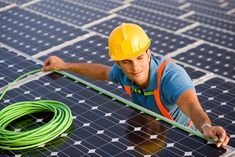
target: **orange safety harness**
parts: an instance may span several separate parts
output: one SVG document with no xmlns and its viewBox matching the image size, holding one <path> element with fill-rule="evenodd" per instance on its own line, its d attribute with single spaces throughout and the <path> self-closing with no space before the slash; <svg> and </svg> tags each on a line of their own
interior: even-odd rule
<svg viewBox="0 0 235 157">
<path fill-rule="evenodd" d="M 171 58 L 170 60 L 165 61 L 162 63 L 161 64 L 158 69 L 157 88 L 157 89 L 152 92 L 153 91 L 144 92 L 141 90 L 136 89 L 132 89 L 130 86 L 124 85 L 124 88 L 128 95 L 130 96 L 132 95 L 132 91 L 137 93 L 139 94 L 143 93 L 146 96 L 150 95 L 154 95 L 155 100 L 157 105 L 159 109 L 159 110 L 163 116 L 173 121 L 175 121 L 170 114 L 166 108 L 163 104 L 160 97 L 161 78 L 166 65 L 171 62 L 172 62 Z M 189 122 L 187 126 L 188 127 L 190 128 L 192 125 L 193 124 L 191 120 L 189 120 Z"/>
</svg>

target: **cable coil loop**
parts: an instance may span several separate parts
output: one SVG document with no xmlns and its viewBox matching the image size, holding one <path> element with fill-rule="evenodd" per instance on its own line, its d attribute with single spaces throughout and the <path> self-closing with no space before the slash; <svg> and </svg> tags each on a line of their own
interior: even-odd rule
<svg viewBox="0 0 235 157">
<path fill-rule="evenodd" d="M 46 143 L 56 138 L 69 128 L 72 123 L 72 115 L 71 111 L 68 106 L 63 103 L 57 101 L 49 100 L 40 100 L 38 101 L 30 101 L 18 102 L 10 105 L 6 107 L 0 111 L 0 148 L 8 150 L 19 150 L 26 149 L 38 146 Z M 47 123 L 37 128 L 31 130 L 19 132 L 15 131 L 10 131 L 5 128 L 12 122 L 24 116 L 28 115 L 39 112 L 50 112 L 54 113 L 53 118 Z M 0 101 L 1 101 L 3 97 L 10 88 L 20 79 L 26 76 L 41 70 L 35 70 L 21 76 L 11 83 L 1 96 Z"/>
</svg>

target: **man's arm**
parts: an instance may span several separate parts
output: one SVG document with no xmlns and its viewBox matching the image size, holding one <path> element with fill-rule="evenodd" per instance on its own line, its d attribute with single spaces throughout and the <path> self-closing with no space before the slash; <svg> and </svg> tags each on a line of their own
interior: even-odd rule
<svg viewBox="0 0 235 157">
<path fill-rule="evenodd" d="M 104 65 L 100 64 L 96 64 L 78 63 L 69 63 L 65 62 L 61 59 L 59 57 L 53 56 L 51 56 L 44 62 L 43 71 L 58 70 L 63 70 L 71 72 L 97 80 L 109 80 L 109 73 L 111 69 L 111 67 Z"/>
<path fill-rule="evenodd" d="M 176 103 L 181 109 L 193 122 L 197 129 L 201 131 L 205 137 L 215 139 L 213 140 L 218 141 L 217 146 L 218 147 L 222 146 L 222 147 L 226 146 L 229 140 L 229 138 L 227 135 L 225 130 L 220 126 L 210 126 L 211 124 L 210 120 L 208 116 L 203 110 L 200 104 L 195 91 L 191 89 L 187 90 L 179 96 Z"/>
</svg>

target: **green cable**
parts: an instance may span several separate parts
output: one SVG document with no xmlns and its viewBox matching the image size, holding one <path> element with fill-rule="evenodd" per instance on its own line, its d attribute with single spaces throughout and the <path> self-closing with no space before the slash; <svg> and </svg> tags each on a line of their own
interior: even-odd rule
<svg viewBox="0 0 235 157">
<path fill-rule="evenodd" d="M 63 103 L 57 101 L 47 100 L 42 100 L 38 101 L 30 101 L 18 102 L 10 105 L 6 107 L 0 111 L 0 149 L 11 150 L 19 150 L 26 149 L 42 145 L 56 138 L 69 128 L 72 123 L 72 115 L 71 111 L 68 106 Z M 7 130 L 6 127 L 12 122 L 17 119 L 26 115 L 40 112 L 50 112 L 54 113 L 53 118 L 47 123 L 38 128 L 26 131 L 19 132 Z M 42 70 L 33 70 L 21 76 L 15 80 L 8 86 L 0 97 L 0 102 L 5 95 L 17 81 L 27 76 L 41 71 Z"/>
</svg>

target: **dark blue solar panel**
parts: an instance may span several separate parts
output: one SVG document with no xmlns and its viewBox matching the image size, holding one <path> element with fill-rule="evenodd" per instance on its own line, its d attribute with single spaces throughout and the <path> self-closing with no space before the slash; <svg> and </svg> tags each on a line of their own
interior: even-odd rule
<svg viewBox="0 0 235 157">
<path fill-rule="evenodd" d="M 18 5 L 19 5 L 30 2 L 31 1 L 33 0 L 7 0 L 7 2 L 14 3 Z"/>
<path fill-rule="evenodd" d="M 208 10 L 212 9 L 217 11 L 220 12 L 224 12 L 224 13 L 229 10 L 231 9 L 231 5 L 229 5 L 222 7 L 221 6 L 222 3 L 221 3 L 214 1 L 206 2 L 208 1 L 199 0 L 195 1 L 193 0 L 189 0 L 189 1 L 193 7 L 194 6 L 195 6 L 208 9 Z"/>
<path fill-rule="evenodd" d="M 228 78 L 235 79 L 235 71 L 234 66 L 235 68 L 235 63 L 234 56 L 235 58 L 235 53 L 224 49 L 220 49 L 214 46 L 211 46 L 204 44 L 192 49 L 185 53 L 180 54 L 174 57 L 178 60 L 180 60 L 187 63 L 215 73 L 219 75 L 222 75 Z"/>
<path fill-rule="evenodd" d="M 55 155 L 62 156 L 72 156 L 75 154 L 79 156 L 89 155 L 90 156 L 121 156 L 125 155 L 132 156 L 141 156 L 145 155 L 162 156 L 175 156 L 194 155 L 207 156 L 208 153 L 217 156 L 224 153 L 225 149 L 217 149 L 211 145 L 207 145 L 205 140 L 199 139 L 169 125 L 144 114 L 138 111 L 128 107 L 117 101 L 113 101 L 108 97 L 97 92 L 91 89 L 83 88 L 86 87 L 69 79 L 53 74 L 42 77 L 38 80 L 32 81 L 18 88 L 9 91 L 0 107 L 1 108 L 12 103 L 24 100 L 37 100 L 44 99 L 57 100 L 66 103 L 70 108 L 74 117 L 74 119 L 72 127 L 64 133 L 62 137 L 52 141 L 40 147 L 34 148 L 27 151 L 17 151 L 17 155 L 28 156 L 37 156 L 38 153 L 41 156 L 51 156 Z M 9 152 L 0 150 L 1 155 L 12 154 L 15 152 Z M 187 144 L 191 142 L 194 143 L 193 147 Z M 40 92 L 43 90 L 48 90 L 48 92 Z M 23 130 L 25 126 L 21 125 Z M 91 92 L 93 96 L 89 96 Z M 13 123 L 10 127 L 14 127 Z M 36 119 L 36 125 L 38 125 Z"/>
<path fill-rule="evenodd" d="M 5 7 L 10 4 L 5 2 L 0 1 L 0 8 Z"/>
<path fill-rule="evenodd" d="M 164 5 L 161 7 L 167 7 L 167 4 L 169 6 L 173 6 L 171 7 L 176 6 L 176 7 L 181 5 L 184 3 L 180 0 L 159 0 L 157 1 L 152 1 L 152 3 L 154 3 L 155 5 L 155 3 L 160 5 Z M 147 4 L 149 1 L 145 0 L 144 0 Z M 141 0 L 135 0 L 138 1 L 143 1 Z"/>
<path fill-rule="evenodd" d="M 114 64 L 108 57 L 107 39 L 98 35 L 94 35 L 69 46 L 63 47 L 62 44 L 88 33 L 78 28 L 97 20 L 102 19 L 88 28 L 88 29 L 108 36 L 113 29 L 122 22 L 132 22 L 140 24 L 145 30 L 151 39 L 151 51 L 164 55 L 177 51 L 175 58 L 188 64 L 176 62 L 185 68 L 192 79 L 199 79 L 196 87 L 200 101 L 212 120 L 214 124 L 223 125 L 231 137 L 229 146 L 235 146 L 234 133 L 235 128 L 234 121 L 235 95 L 234 82 L 215 77 L 205 82 L 201 77 L 212 72 L 234 80 L 234 52 L 220 48 L 217 44 L 234 50 L 234 33 L 225 33 L 220 28 L 235 32 L 230 25 L 234 20 L 234 13 L 228 14 L 235 6 L 233 1 L 214 1 L 192 0 L 188 1 L 180 0 L 161 0 L 155 1 L 143 0 L 126 1 L 88 0 L 84 1 L 78 0 L 71 1 L 59 0 L 41 0 L 29 5 L 26 9 L 14 7 L 0 13 L 0 42 L 30 55 L 40 56 L 40 60 L 45 60 L 48 55 L 57 55 L 68 61 L 75 62 L 102 63 L 108 65 Z M 138 112 L 91 89 L 56 75 L 50 75 L 28 83 L 10 91 L 0 106 L 2 108 L 10 103 L 28 100 L 49 99 L 63 101 L 71 108 L 75 119 L 72 127 L 62 137 L 41 147 L 17 152 L 0 150 L 0 156 L 75 156 L 121 156 L 214 156 L 218 156 L 224 153 L 226 149 L 218 149 L 211 145 L 207 145 L 206 141 L 174 128 L 167 124 Z M 33 61 L 6 49 L 0 48 L 0 85 L 4 86 L 20 75 L 30 70 L 42 68 Z M 125 98 L 130 99 L 119 85 L 111 82 L 95 81 L 80 77 L 100 87 Z M 187 37 L 173 32 L 191 24 L 187 19 L 180 19 L 176 17 L 191 11 L 196 13 L 185 18 L 202 23 L 200 26 L 186 31 Z M 197 46 L 193 45 L 195 48 L 184 51 L 180 54 L 180 50 L 201 39 L 215 44 L 211 46 L 207 43 Z M 58 45 L 62 46 L 58 50 L 41 57 L 38 53 Z M 125 8 L 118 8 L 117 13 L 125 16 L 118 15 L 110 19 L 105 17 L 113 14 L 107 11 L 115 9 L 121 5 Z M 38 117 L 33 114 L 29 119 L 24 119 L 29 123 L 34 122 Z M 23 127 L 22 131 L 29 126 L 19 123 L 12 128 Z M 30 1 L 8 0 L 20 5 Z M 34 10 L 46 15 L 45 16 L 37 15 Z M 49 116 L 40 116 L 46 121 Z M 66 23 L 56 22 L 56 18 Z M 76 28 L 66 24 L 78 25 Z M 198 38 L 193 40 L 189 36 Z M 197 67 L 206 71 L 197 70 Z M 203 23 L 208 24 L 205 28 Z"/>
<path fill-rule="evenodd" d="M 81 0 L 73 0 L 74 3 L 78 4 L 82 4 L 86 5 L 90 7 L 92 7 L 103 10 L 104 11 L 109 11 L 113 9 L 122 5 L 123 4 L 114 1 L 98 0 L 85 0 L 87 1 Z"/>
<path fill-rule="evenodd" d="M 45 0 L 34 4 L 29 7 L 30 8 L 34 10 L 38 11 L 50 16 L 58 18 L 63 20 L 80 26 L 86 24 L 103 17 L 107 16 L 109 14 L 99 11 L 98 11 L 79 5 L 81 3 L 74 3 L 66 1 L 50 0 Z"/>
<path fill-rule="evenodd" d="M 139 5 L 137 6 L 145 7 L 147 9 L 151 9 L 156 10 L 156 11 L 165 13 L 170 14 L 177 16 L 179 16 L 186 13 L 188 11 L 181 10 L 173 6 L 172 5 L 177 5 L 181 4 L 176 2 L 177 1 L 169 1 L 169 2 L 171 5 L 164 5 L 164 0 L 163 2 L 162 0 L 163 4 L 159 1 L 154 1 L 142 0 L 140 1 L 132 1 L 132 4 Z"/>
<path fill-rule="evenodd" d="M 117 12 L 117 13 L 124 16 L 142 21 L 148 23 L 164 28 L 175 31 L 181 28 L 183 28 L 188 25 L 190 25 L 190 23 L 182 20 L 173 18 L 165 15 L 154 13 L 152 11 L 148 11 L 141 9 L 133 7 L 129 7 Z"/>
<path fill-rule="evenodd" d="M 23 74 L 28 72 L 32 70 L 41 68 L 41 66 L 34 61 L 30 59 L 20 55 L 3 47 L 0 47 L 0 84 L 0 88 L 7 85 L 9 83 L 13 81 L 17 78 Z"/>
<path fill-rule="evenodd" d="M 86 32 L 79 29 L 55 21 L 30 12 L 23 9 L 17 8 L 13 8 L 13 9 L 0 13 L 0 20 L 2 23 L 0 27 L 1 28 L 0 35 L 0 40 L 1 42 L 25 53 L 31 55 L 33 55 L 41 51 L 46 50 L 52 47 L 63 43 L 66 41 L 71 40 L 77 37 L 86 33 Z"/>
<path fill-rule="evenodd" d="M 235 83 L 227 81 L 223 79 L 217 78 L 213 78 L 201 84 L 196 86 L 196 89 L 198 93 L 198 97 L 200 101 L 202 106 L 209 116 L 214 124 L 220 125 L 224 127 L 231 136 L 235 136 L 235 129 L 234 131 L 235 125 L 235 95 Z M 231 138 L 231 140 L 229 144 L 234 147 L 235 147 L 235 142 L 234 138 Z"/>
<path fill-rule="evenodd" d="M 230 21 L 226 22 L 222 21 L 221 20 L 209 17 L 202 16 L 202 15 L 195 14 L 193 15 L 188 17 L 187 19 L 188 19 L 200 22 L 201 23 L 207 24 L 212 26 L 226 30 L 233 32 L 235 32 L 235 24 Z"/>
<path fill-rule="evenodd" d="M 197 26 L 197 27 L 183 33 L 200 39 L 201 39 L 226 47 L 233 49 L 235 49 L 235 45 L 233 44 L 234 40 L 234 35 L 229 33 L 227 33 L 220 31 L 209 28 L 202 26 Z"/>
<path fill-rule="evenodd" d="M 195 5 L 191 5 L 191 6 L 185 9 L 185 10 L 189 11 L 193 11 L 192 10 L 198 13 L 195 14 L 201 13 L 199 14 L 207 16 L 208 15 L 214 17 L 215 20 L 218 19 L 218 18 L 223 20 L 224 18 L 224 20 L 233 21 L 235 20 L 235 17 L 233 16 L 227 15 L 226 13 L 222 12 L 218 12 L 217 10 L 209 8 L 202 7 Z"/>
</svg>

